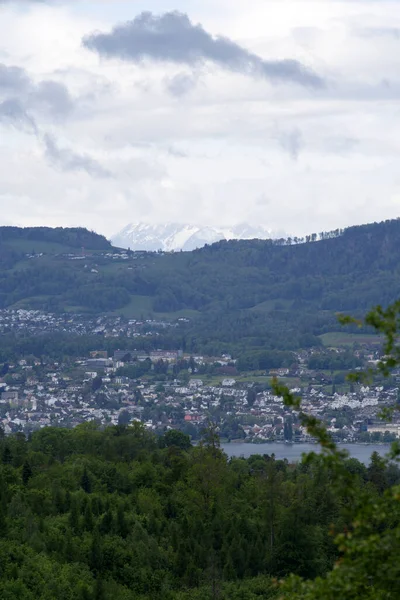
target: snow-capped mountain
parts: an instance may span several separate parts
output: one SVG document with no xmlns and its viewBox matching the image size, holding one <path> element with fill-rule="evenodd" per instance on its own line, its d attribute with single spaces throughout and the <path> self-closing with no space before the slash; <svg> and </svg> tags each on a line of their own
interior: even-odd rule
<svg viewBox="0 0 400 600">
<path fill-rule="evenodd" d="M 177 251 L 181 250 L 188 251 L 225 239 L 264 239 L 280 237 L 286 237 L 283 232 L 274 232 L 262 227 L 256 227 L 246 224 L 241 224 L 230 228 L 224 227 L 218 228 L 205 227 L 187 224 L 169 223 L 154 225 L 143 223 L 131 223 L 111 238 L 112 244 L 117 247 L 134 250 L 161 251 Z"/>
</svg>

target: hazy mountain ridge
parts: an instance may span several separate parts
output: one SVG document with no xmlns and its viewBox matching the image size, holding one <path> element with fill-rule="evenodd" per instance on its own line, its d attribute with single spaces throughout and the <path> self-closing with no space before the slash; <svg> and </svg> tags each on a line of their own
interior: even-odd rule
<svg viewBox="0 0 400 600">
<path fill-rule="evenodd" d="M 113 245 L 122 248 L 129 248 L 133 250 L 162 251 L 189 251 L 223 240 L 240 239 L 265 239 L 285 236 L 284 232 L 274 232 L 264 227 L 257 227 L 244 223 L 231 227 L 223 227 L 217 228 L 190 224 L 168 223 L 157 225 L 142 223 L 130 223 L 111 238 Z"/>
</svg>

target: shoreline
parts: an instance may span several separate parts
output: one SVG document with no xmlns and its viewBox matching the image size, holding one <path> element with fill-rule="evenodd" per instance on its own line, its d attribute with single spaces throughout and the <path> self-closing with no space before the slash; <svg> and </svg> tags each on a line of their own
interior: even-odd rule
<svg viewBox="0 0 400 600">
<path fill-rule="evenodd" d="M 258 446 L 258 445 L 271 444 L 279 444 L 287 446 L 316 445 L 317 447 L 318 442 L 311 441 L 293 442 L 288 443 L 283 441 L 278 440 L 264 440 L 255 442 L 251 441 L 241 440 L 233 440 L 229 441 L 221 441 L 221 444 L 226 445 L 230 444 L 234 445 L 243 444 Z M 378 446 L 390 446 L 392 442 L 369 442 L 348 441 L 344 442 L 334 442 L 338 445 L 348 445 L 371 446 L 369 445 Z"/>
</svg>

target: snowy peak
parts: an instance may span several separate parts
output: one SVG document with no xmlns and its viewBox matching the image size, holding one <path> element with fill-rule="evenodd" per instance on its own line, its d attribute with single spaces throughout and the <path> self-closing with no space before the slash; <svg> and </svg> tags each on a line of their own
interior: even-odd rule
<svg viewBox="0 0 400 600">
<path fill-rule="evenodd" d="M 205 227 L 187 224 L 169 223 L 154 225 L 143 223 L 131 223 L 125 227 L 111 239 L 114 246 L 136 250 L 155 251 L 159 250 L 168 251 L 189 251 L 226 239 L 264 239 L 280 237 L 284 237 L 284 234 L 277 234 L 265 228 L 255 227 L 244 223 L 230 228 L 223 227 L 219 228 Z"/>
</svg>

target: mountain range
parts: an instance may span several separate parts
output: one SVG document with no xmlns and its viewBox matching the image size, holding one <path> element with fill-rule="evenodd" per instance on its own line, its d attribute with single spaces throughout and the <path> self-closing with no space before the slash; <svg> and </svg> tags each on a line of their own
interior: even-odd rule
<svg viewBox="0 0 400 600">
<path fill-rule="evenodd" d="M 142 223 L 130 223 L 111 238 L 113 245 L 117 247 L 134 250 L 159 251 L 191 251 L 222 240 L 236 239 L 240 240 L 251 239 L 270 239 L 287 236 L 282 232 L 275 232 L 261 226 L 256 227 L 243 223 L 230 228 L 226 227 L 215 228 L 190 224 L 168 223 L 154 225 Z"/>
</svg>

